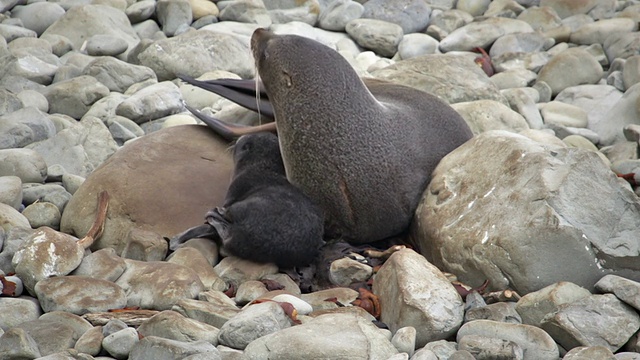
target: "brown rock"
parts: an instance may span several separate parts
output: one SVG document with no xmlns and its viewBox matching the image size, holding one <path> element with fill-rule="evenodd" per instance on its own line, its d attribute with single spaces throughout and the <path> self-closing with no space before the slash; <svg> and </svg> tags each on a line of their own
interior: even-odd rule
<svg viewBox="0 0 640 360">
<path fill-rule="evenodd" d="M 108 217 L 102 237 L 92 245 L 92 250 L 113 247 L 119 255 L 124 248 L 127 233 L 134 227 L 154 231 L 162 236 L 169 237 L 203 222 L 205 212 L 215 206 L 221 205 L 227 190 L 233 165 L 231 155 L 227 150 L 228 143 L 203 126 L 188 125 L 167 128 L 142 137 L 124 146 L 90 175 L 68 203 L 61 221 L 62 232 L 84 235 L 92 224 L 96 207 L 97 193 L 106 189 L 110 195 Z"/>
</svg>

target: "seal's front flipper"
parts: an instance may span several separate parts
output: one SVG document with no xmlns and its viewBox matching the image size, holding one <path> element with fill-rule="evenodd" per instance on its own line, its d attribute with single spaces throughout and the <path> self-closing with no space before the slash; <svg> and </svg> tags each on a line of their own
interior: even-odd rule
<svg viewBox="0 0 640 360">
<path fill-rule="evenodd" d="M 188 240 L 195 238 L 209 238 L 213 239 L 218 236 L 217 232 L 215 228 L 209 224 L 206 224 L 194 227 L 193 227 L 177 235 L 170 239 L 169 244 L 170 250 L 175 251 L 182 244 Z"/>
<path fill-rule="evenodd" d="M 232 221 L 225 216 L 226 210 L 225 208 L 217 207 L 209 211 L 205 214 L 205 219 L 209 225 L 215 228 L 222 241 L 223 245 L 230 239 L 230 226 L 232 225 Z"/>
<path fill-rule="evenodd" d="M 183 75 L 177 75 L 181 80 L 197 87 L 210 91 L 234 102 L 241 106 L 253 111 L 258 112 L 268 118 L 274 119 L 274 115 L 272 106 L 261 82 L 258 83 L 258 95 L 256 92 L 256 80 L 219 79 L 215 80 L 202 81 Z"/>
<path fill-rule="evenodd" d="M 208 116 L 193 108 L 185 104 L 185 106 L 188 110 L 215 132 L 226 140 L 229 141 L 233 141 L 243 135 L 265 131 L 276 133 L 276 124 L 272 122 L 256 126 L 245 126 L 227 123 L 213 117 Z"/>
</svg>

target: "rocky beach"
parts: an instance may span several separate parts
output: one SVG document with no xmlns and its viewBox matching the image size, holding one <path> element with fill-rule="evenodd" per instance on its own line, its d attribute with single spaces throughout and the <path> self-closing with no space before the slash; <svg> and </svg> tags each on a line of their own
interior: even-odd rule
<svg viewBox="0 0 640 360">
<path fill-rule="evenodd" d="M 141 0 L 0 0 L 0 359 L 224 359 L 400 359 L 423 360 L 506 359 L 640 359 L 640 0 Z M 207 128 L 185 106 L 225 121 L 249 126 L 265 123 L 264 116 L 178 79 L 184 75 L 202 80 L 254 78 L 257 74 L 249 40 L 257 28 L 310 38 L 340 53 L 361 77 L 384 80 L 429 92 L 451 105 L 465 120 L 475 136 L 439 161 L 402 242 L 411 246 L 377 247 L 361 244 L 329 243 L 311 270 L 292 277 L 273 264 L 259 264 L 220 254 L 215 241 L 193 238 L 172 252 L 167 240 L 190 227 L 202 224 L 205 212 L 223 203 L 234 170 L 230 143 Z"/>
</svg>

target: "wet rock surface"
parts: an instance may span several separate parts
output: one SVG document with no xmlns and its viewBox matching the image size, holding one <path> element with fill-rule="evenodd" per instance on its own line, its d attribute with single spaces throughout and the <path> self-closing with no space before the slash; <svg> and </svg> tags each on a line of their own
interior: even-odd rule
<svg viewBox="0 0 640 360">
<path fill-rule="evenodd" d="M 419 0 L 175 1 L 24 2 L 0 1 L 0 312 L 0 359 L 235 359 L 239 358 L 462 359 L 638 359 L 640 319 L 638 256 L 640 249 L 639 154 L 640 6 L 633 1 L 423 1 Z M 248 40 L 257 27 L 310 37 L 340 52 L 360 75 L 401 83 L 439 96 L 463 116 L 476 136 L 442 160 L 425 192 L 410 232 L 416 250 L 398 249 L 374 256 L 361 246 L 325 253 L 321 266 L 294 272 L 219 254 L 220 248 L 211 239 L 192 239 L 175 252 L 168 249 L 167 238 L 202 222 L 206 211 L 223 204 L 233 169 L 229 143 L 208 130 L 186 111 L 185 104 L 235 123 L 256 124 L 263 120 L 226 100 L 185 86 L 176 76 L 252 78 L 256 71 Z M 80 240 L 93 226 L 101 190 L 111 195 L 103 234 L 87 247 Z M 320 283 L 305 284 L 309 271 L 322 277 Z"/>
</svg>

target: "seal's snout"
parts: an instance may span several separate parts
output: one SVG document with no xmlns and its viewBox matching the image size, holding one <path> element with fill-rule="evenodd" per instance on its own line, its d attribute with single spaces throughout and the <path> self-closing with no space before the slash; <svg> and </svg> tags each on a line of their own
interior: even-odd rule
<svg viewBox="0 0 640 360">
<path fill-rule="evenodd" d="M 253 32 L 251 39 L 251 48 L 254 54 L 254 57 L 259 54 L 263 53 L 265 48 L 268 41 L 275 36 L 273 33 L 263 28 L 258 28 Z"/>
</svg>

